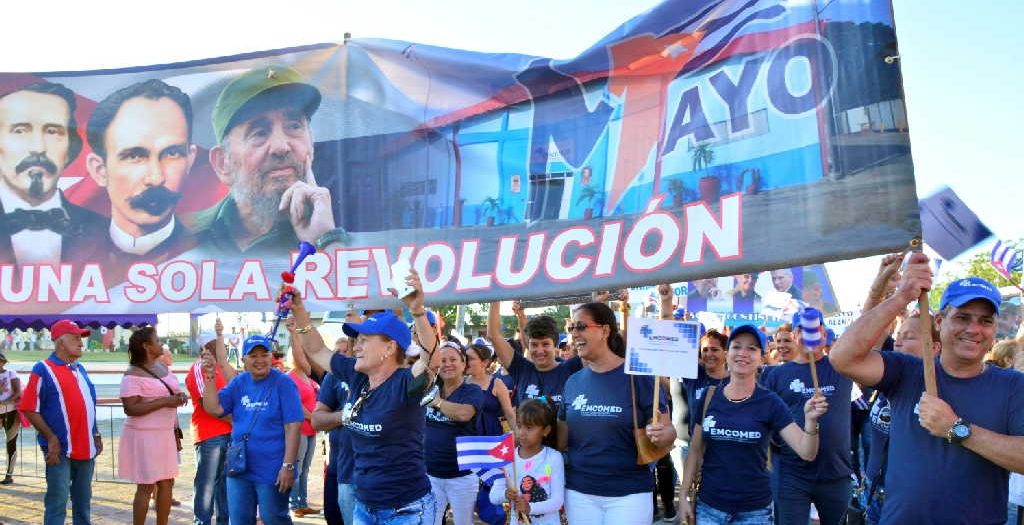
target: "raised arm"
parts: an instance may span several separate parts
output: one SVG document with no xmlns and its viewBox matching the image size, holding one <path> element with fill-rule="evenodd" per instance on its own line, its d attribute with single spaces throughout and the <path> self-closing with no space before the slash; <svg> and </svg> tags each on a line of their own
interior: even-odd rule
<svg viewBox="0 0 1024 525">
<path fill-rule="evenodd" d="M 300 335 L 297 331 L 297 327 L 295 323 L 294 317 L 289 317 L 285 322 L 287 328 L 290 334 L 290 340 L 292 356 L 294 362 L 295 368 L 302 371 L 307 377 L 311 375 L 311 366 L 309 360 L 302 349 L 302 345 Z"/>
<path fill-rule="evenodd" d="M 227 358 L 227 350 L 224 342 L 223 329 L 223 325 L 219 317 L 215 320 L 215 331 L 216 335 L 215 344 L 215 356 L 217 364 L 220 369 L 225 381 L 230 382 L 238 373 L 237 369 L 231 365 Z"/>
<path fill-rule="evenodd" d="M 865 312 L 847 328 L 843 335 L 830 350 L 829 359 L 834 368 L 842 374 L 863 385 L 874 386 L 881 382 L 884 372 L 884 363 L 880 354 L 871 350 L 874 344 L 883 334 L 893 320 L 905 310 L 907 304 L 917 300 L 921 292 L 930 290 L 932 282 L 928 259 L 924 254 L 913 253 L 902 277 L 901 282 L 895 294 L 884 300 L 877 306 Z"/>
<path fill-rule="evenodd" d="M 518 300 L 512 302 L 512 309 L 517 321 L 517 325 L 516 336 L 523 349 L 527 348 L 527 342 L 525 332 L 525 328 L 528 322 L 522 302 Z"/>
<path fill-rule="evenodd" d="M 204 410 L 211 416 L 219 418 L 223 417 L 225 412 L 219 400 L 215 380 L 215 368 L 216 364 L 212 356 L 205 354 L 202 358 L 202 366 L 204 386 L 203 391 L 202 405 Z"/>
<path fill-rule="evenodd" d="M 406 280 L 406 284 L 413 287 L 415 291 L 402 298 L 414 319 L 414 330 L 417 342 L 423 349 L 411 370 L 413 376 L 418 377 L 426 373 L 429 382 L 432 370 L 437 370 L 440 365 L 440 352 L 437 351 L 439 342 L 437 332 L 427 319 L 424 303 L 425 295 L 423 291 L 421 281 L 417 271 L 413 268 Z"/>
<path fill-rule="evenodd" d="M 501 325 L 500 306 L 500 301 L 494 301 L 490 303 L 488 312 L 487 333 L 494 347 L 496 356 L 499 362 L 506 371 L 509 370 L 514 357 L 514 351 L 510 344 L 505 340 Z"/>
<path fill-rule="evenodd" d="M 293 295 L 291 309 L 300 345 L 311 369 L 318 374 L 324 374 L 330 371 L 331 367 L 332 350 L 326 346 L 322 337 L 317 328 L 312 325 L 309 313 L 306 309 L 299 293 L 295 291 Z"/>
<path fill-rule="evenodd" d="M 498 400 L 505 418 L 509 425 L 509 429 L 515 430 L 517 425 L 516 422 L 516 413 L 511 400 L 511 393 L 505 383 L 499 379 L 494 382 L 493 394 Z"/>
</svg>

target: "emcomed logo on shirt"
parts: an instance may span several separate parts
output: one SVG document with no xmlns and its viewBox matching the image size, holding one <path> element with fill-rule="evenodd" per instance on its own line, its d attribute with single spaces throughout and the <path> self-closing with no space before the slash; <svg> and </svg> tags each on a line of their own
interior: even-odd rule
<svg viewBox="0 0 1024 525">
<path fill-rule="evenodd" d="M 759 431 L 753 431 L 739 430 L 722 427 L 717 427 L 717 422 L 713 415 L 709 415 L 702 421 L 702 431 L 710 437 L 740 442 L 752 442 L 760 439 L 763 434 Z"/>
<path fill-rule="evenodd" d="M 525 388 L 524 393 L 527 397 L 534 398 L 540 396 L 540 390 L 536 384 L 530 384 Z"/>
<path fill-rule="evenodd" d="M 809 397 L 814 396 L 814 388 L 806 386 L 806 384 L 800 379 L 798 378 L 791 381 L 789 389 L 794 392 Z M 836 388 L 832 385 L 822 385 L 820 389 L 823 395 L 828 396 L 835 392 Z"/>
<path fill-rule="evenodd" d="M 623 411 L 622 407 L 611 405 L 594 405 L 588 404 L 588 400 L 585 395 L 579 394 L 571 404 L 574 410 L 584 413 L 602 413 L 607 414 L 620 413 Z"/>
<path fill-rule="evenodd" d="M 269 403 L 265 401 L 263 402 L 258 402 L 252 401 L 248 395 L 244 395 L 240 400 L 240 402 L 245 409 L 251 411 L 260 411 L 267 407 Z"/>
</svg>

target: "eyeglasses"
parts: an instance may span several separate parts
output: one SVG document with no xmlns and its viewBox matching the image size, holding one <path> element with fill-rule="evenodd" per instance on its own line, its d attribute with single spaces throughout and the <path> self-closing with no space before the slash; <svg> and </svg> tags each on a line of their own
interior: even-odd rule
<svg viewBox="0 0 1024 525">
<path fill-rule="evenodd" d="M 583 331 L 590 327 L 598 327 L 603 325 L 595 323 L 588 323 L 581 321 L 574 323 L 567 323 L 566 328 L 567 332 L 579 331 Z"/>
<path fill-rule="evenodd" d="M 348 424 L 356 418 L 361 408 L 367 399 L 374 390 L 367 387 L 364 387 L 359 396 L 349 409 L 347 414 L 343 413 L 341 422 L 343 426 Z"/>
</svg>

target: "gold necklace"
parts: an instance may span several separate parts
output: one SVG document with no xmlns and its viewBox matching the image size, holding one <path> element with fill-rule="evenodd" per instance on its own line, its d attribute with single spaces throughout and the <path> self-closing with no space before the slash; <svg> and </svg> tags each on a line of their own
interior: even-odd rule
<svg viewBox="0 0 1024 525">
<path fill-rule="evenodd" d="M 735 400 L 726 395 L 723 388 L 723 395 L 729 402 L 737 404 L 749 400 L 752 396 L 754 392 L 753 391 L 749 394 L 743 398 Z M 756 385 L 755 390 L 756 392 Z"/>
</svg>

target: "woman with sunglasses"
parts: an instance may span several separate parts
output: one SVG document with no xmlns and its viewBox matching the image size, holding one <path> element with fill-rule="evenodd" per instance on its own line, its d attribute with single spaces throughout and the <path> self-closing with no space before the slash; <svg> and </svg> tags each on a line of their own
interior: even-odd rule
<svg viewBox="0 0 1024 525">
<path fill-rule="evenodd" d="M 567 328 L 586 367 L 569 378 L 564 389 L 564 401 L 558 413 L 558 447 L 568 451 L 565 507 L 570 525 L 649 525 L 653 518 L 652 490 L 654 478 L 649 465 L 637 465 L 637 449 L 633 431 L 634 389 L 637 420 L 650 422 L 655 411 L 653 405 L 654 378 L 649 376 L 628 376 L 624 368 L 625 344 L 613 312 L 605 303 L 592 302 L 577 308 Z M 658 423 L 646 425 L 646 434 L 655 446 L 662 447 L 675 442 L 676 433 L 667 413 L 668 394 L 662 391 L 658 410 Z"/>
<path fill-rule="evenodd" d="M 479 435 L 478 416 L 483 403 L 483 393 L 479 387 L 466 380 L 465 375 L 467 359 L 464 351 L 456 341 L 446 341 L 440 346 L 439 393 L 427 404 L 426 419 L 425 448 L 432 452 L 427 458 L 427 471 L 436 503 L 435 510 L 435 524 L 440 525 L 443 520 L 445 509 L 450 503 L 455 525 L 471 525 L 479 486 L 479 478 L 472 471 L 460 469 L 457 461 L 456 438 L 462 436 Z"/>
<path fill-rule="evenodd" d="M 820 393 L 812 397 L 804 404 L 805 423 L 803 429 L 795 423 L 786 405 L 778 395 L 757 384 L 757 372 L 762 363 L 765 346 L 765 335 L 752 325 L 743 325 L 733 329 L 727 341 L 727 364 L 730 375 L 729 382 L 712 393 L 705 412 L 702 405 L 695 407 L 694 419 L 698 422 L 684 466 L 681 493 L 685 497 L 697 473 L 701 473 L 701 483 L 694 502 L 682 503 L 683 524 L 704 524 L 741 523 L 751 525 L 770 525 L 772 521 L 772 499 L 766 462 L 770 437 L 776 432 L 803 460 L 812 461 L 818 453 L 818 419 L 827 411 L 828 403 Z"/>
<path fill-rule="evenodd" d="M 417 272 L 412 271 L 405 282 L 415 290 L 402 299 L 413 316 L 416 343 L 423 349 L 412 367 L 405 367 L 405 354 L 413 339 L 406 324 L 390 311 L 381 312 L 360 323 L 344 323 L 345 334 L 356 339 L 352 358 L 331 351 L 313 325 L 300 297 L 295 292 L 291 305 L 302 347 L 315 371 L 329 371 L 340 381 L 348 385 L 348 395 L 340 411 L 333 414 L 351 439 L 354 462 L 353 478 L 355 487 L 354 522 L 369 525 L 434 525 L 435 503 L 427 473 L 425 454 L 435 452 L 424 447 L 425 410 L 419 403 L 432 382 L 430 371 L 438 366 L 437 337 L 426 318 L 421 283 Z"/>
</svg>

